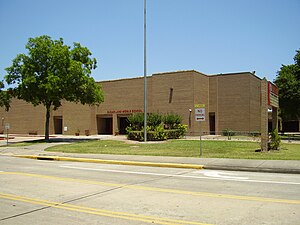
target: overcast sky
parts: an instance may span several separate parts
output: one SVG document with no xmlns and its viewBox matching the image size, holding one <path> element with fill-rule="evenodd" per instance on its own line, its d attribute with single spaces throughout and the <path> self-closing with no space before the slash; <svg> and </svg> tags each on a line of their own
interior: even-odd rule
<svg viewBox="0 0 300 225">
<path fill-rule="evenodd" d="M 258 76 L 272 81 L 275 77 L 282 64 L 291 64 L 296 50 L 300 48 L 300 0 L 147 0 L 147 53 L 148 74 L 163 72 L 183 70 L 195 70 L 208 74 L 212 74 L 247 71 L 255 71 Z M 55 39 L 62 37 L 68 45 L 78 42 L 89 48 L 98 62 L 98 67 L 91 75 L 98 81 L 139 76 L 143 76 L 143 14 L 144 0 L 0 0 L 0 79 L 6 74 L 4 69 L 10 66 L 13 58 L 20 53 L 26 53 L 25 45 L 30 37 L 48 35 Z"/>
</svg>

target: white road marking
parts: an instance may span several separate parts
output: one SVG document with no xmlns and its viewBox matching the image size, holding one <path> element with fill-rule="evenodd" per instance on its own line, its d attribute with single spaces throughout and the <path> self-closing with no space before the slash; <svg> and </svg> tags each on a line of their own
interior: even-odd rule
<svg viewBox="0 0 300 225">
<path fill-rule="evenodd" d="M 239 177 L 237 176 L 233 173 L 222 172 L 216 171 L 208 171 L 203 173 L 205 176 L 218 178 L 233 179 L 246 180 L 250 178 L 247 177 Z"/>
<path fill-rule="evenodd" d="M 142 172 L 114 170 L 95 168 L 91 168 L 72 166 L 66 165 L 62 165 L 61 168 L 76 169 L 80 170 L 99 171 L 105 172 L 120 173 L 132 174 L 143 175 L 162 176 L 169 177 L 188 178 L 199 179 L 222 180 L 231 181 L 244 182 L 263 183 L 278 184 L 299 185 L 300 185 L 300 183 L 296 182 L 272 181 L 264 180 L 255 180 L 242 177 L 224 176 L 220 175 L 220 173 L 225 173 L 219 171 L 219 175 L 204 177 L 187 175 L 172 174 L 152 173 L 146 172 Z M 203 174 L 209 172 L 207 171 L 208 172 L 203 172 Z"/>
</svg>

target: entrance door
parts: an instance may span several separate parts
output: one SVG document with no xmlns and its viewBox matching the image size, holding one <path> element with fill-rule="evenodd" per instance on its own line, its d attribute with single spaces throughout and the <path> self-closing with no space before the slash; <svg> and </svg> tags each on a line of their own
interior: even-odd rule
<svg viewBox="0 0 300 225">
<path fill-rule="evenodd" d="M 112 134 L 113 122 L 111 117 L 97 117 L 97 126 L 98 134 Z"/>
<path fill-rule="evenodd" d="M 52 119 L 54 119 L 54 133 L 57 134 L 62 134 L 63 132 L 63 128 L 62 130 L 63 126 L 63 121 L 62 116 L 56 116 Z"/>
<path fill-rule="evenodd" d="M 127 117 L 120 117 L 119 120 L 119 134 L 126 134 L 126 128 L 129 124 L 128 119 L 127 121 Z"/>
<path fill-rule="evenodd" d="M 210 133 L 211 135 L 215 135 L 215 114 L 214 112 L 210 112 L 209 115 L 209 119 Z"/>
</svg>

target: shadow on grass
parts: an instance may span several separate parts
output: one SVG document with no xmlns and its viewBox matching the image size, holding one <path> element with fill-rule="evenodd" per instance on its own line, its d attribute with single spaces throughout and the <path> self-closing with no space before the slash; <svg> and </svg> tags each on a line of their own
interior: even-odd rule
<svg viewBox="0 0 300 225">
<path fill-rule="evenodd" d="M 50 140 L 48 142 L 43 139 L 37 140 L 31 140 L 19 142 L 11 143 L 9 143 L 9 146 L 13 147 L 26 146 L 38 144 L 49 143 L 71 143 L 82 142 L 86 142 L 96 140 L 101 140 L 99 139 L 94 139 L 86 138 L 82 137 L 84 138 L 50 138 Z"/>
<path fill-rule="evenodd" d="M 55 143 L 64 142 L 71 143 L 80 142 L 93 141 L 100 140 L 100 138 L 96 138 L 94 139 L 82 137 L 83 138 L 50 138 L 49 142 L 47 143 Z M 44 144 L 45 142 L 46 144 L 45 140 L 42 140 Z"/>
</svg>

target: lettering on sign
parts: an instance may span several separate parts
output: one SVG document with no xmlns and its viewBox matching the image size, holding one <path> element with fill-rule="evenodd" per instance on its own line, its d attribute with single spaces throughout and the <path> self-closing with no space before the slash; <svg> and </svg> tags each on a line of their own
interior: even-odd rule
<svg viewBox="0 0 300 225">
<path fill-rule="evenodd" d="M 279 105 L 279 92 L 278 87 L 273 84 L 274 83 L 268 82 L 268 105 L 270 106 L 277 107 L 278 109 Z"/>
<path fill-rule="evenodd" d="M 195 108 L 205 108 L 205 104 L 195 104 L 195 106 L 194 104 Z"/>
<path fill-rule="evenodd" d="M 196 122 L 206 121 L 205 120 L 205 108 L 196 108 L 195 111 L 195 118 Z"/>
<path fill-rule="evenodd" d="M 195 114 L 203 114 L 201 115 L 205 114 L 205 108 L 196 108 L 195 110 Z"/>
<path fill-rule="evenodd" d="M 144 111 L 140 109 L 133 109 L 127 110 L 127 109 L 125 110 L 108 110 L 107 113 L 110 114 L 115 114 L 113 113 L 121 114 L 136 113 L 141 113 Z"/>
</svg>

